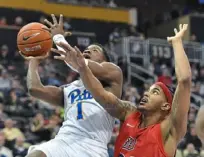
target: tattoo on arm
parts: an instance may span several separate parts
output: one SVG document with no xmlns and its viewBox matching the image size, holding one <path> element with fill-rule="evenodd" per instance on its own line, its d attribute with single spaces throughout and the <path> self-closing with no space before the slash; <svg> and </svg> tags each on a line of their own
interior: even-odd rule
<svg viewBox="0 0 204 157">
<path fill-rule="evenodd" d="M 136 109 L 135 103 L 134 105 L 132 102 L 126 101 L 121 100 L 117 98 L 118 106 L 123 109 L 127 111 L 135 111 Z"/>
<path fill-rule="evenodd" d="M 120 120 L 125 120 L 125 119 L 129 113 L 132 113 L 137 111 L 136 105 L 129 101 L 124 101 L 117 98 L 117 106 L 119 107 L 120 111 L 120 113 L 118 113 L 120 116 Z"/>
</svg>

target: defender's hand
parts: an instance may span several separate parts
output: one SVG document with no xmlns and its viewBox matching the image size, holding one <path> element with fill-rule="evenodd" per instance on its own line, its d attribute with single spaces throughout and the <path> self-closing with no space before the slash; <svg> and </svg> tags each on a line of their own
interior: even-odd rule
<svg viewBox="0 0 204 157">
<path fill-rule="evenodd" d="M 58 23 L 56 18 L 54 14 L 51 14 L 51 15 L 53 22 L 54 23 L 52 23 L 46 19 L 44 21 L 49 27 L 50 25 L 50 31 L 52 35 L 53 36 L 59 34 L 63 35 L 64 36 L 71 36 L 71 32 L 65 32 L 63 28 L 63 15 L 61 14 L 59 19 L 59 23 Z"/>
<path fill-rule="evenodd" d="M 60 42 L 58 45 L 58 46 L 62 47 L 65 51 L 66 52 L 62 51 L 52 48 L 51 50 L 56 53 L 61 55 L 60 56 L 56 56 L 53 58 L 64 61 L 70 65 L 72 67 L 78 71 L 79 71 L 84 67 L 86 66 L 84 57 L 83 56 L 80 50 L 75 46 L 74 48 L 72 47 L 68 44 Z"/>
<path fill-rule="evenodd" d="M 89 61 L 87 60 L 83 57 L 82 52 L 78 49 L 79 48 L 75 46 L 74 48 L 77 53 L 76 52 L 76 56 L 77 54 L 76 59 L 78 67 L 78 70 L 79 72 L 83 72 L 86 67 L 87 67 L 88 63 L 89 62 L 85 63 L 87 62 L 85 61 Z"/>
<path fill-rule="evenodd" d="M 52 48 L 51 51 L 56 53 L 60 55 L 61 56 L 54 56 L 55 59 L 61 60 L 66 62 L 67 63 L 73 68 L 77 70 L 76 57 L 75 59 L 76 53 L 77 53 L 73 47 L 72 47 L 67 43 L 59 42 L 61 43 L 56 44 L 59 46 L 63 48 L 65 50 L 63 51 Z"/>
<path fill-rule="evenodd" d="M 172 43 L 173 42 L 178 40 L 182 40 L 182 38 L 184 35 L 188 27 L 188 24 L 180 24 L 179 27 L 179 33 L 176 28 L 174 29 L 175 35 L 176 36 L 168 37 L 167 38 L 168 42 Z"/>
</svg>

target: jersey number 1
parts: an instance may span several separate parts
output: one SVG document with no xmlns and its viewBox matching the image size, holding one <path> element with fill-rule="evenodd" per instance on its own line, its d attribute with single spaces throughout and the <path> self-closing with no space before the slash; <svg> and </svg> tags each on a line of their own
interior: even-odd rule
<svg viewBox="0 0 204 157">
<path fill-rule="evenodd" d="M 82 108 L 82 102 L 78 102 L 77 105 L 77 111 L 78 109 L 77 114 L 77 120 L 82 119 L 83 119 Z"/>
</svg>

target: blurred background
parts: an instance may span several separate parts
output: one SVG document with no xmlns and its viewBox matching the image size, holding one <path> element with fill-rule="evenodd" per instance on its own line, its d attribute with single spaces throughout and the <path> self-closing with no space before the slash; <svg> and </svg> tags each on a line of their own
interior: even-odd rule
<svg viewBox="0 0 204 157">
<path fill-rule="evenodd" d="M 181 23 L 185 23 L 189 24 L 189 29 L 185 36 L 184 47 L 191 63 L 193 78 L 191 101 L 191 107 L 189 111 L 188 124 L 188 131 L 185 137 L 179 144 L 176 157 L 204 157 L 204 148 L 195 131 L 195 117 L 200 106 L 203 105 L 204 89 L 204 24 L 204 0 L 35 0 L 31 1 L 25 0 L 0 0 L 0 130 L 0 157 L 24 157 L 30 145 L 47 141 L 55 136 L 63 120 L 63 107 L 56 107 L 28 96 L 26 85 L 26 75 L 28 67 L 28 62 L 19 55 L 16 44 L 16 39 L 19 29 L 24 25 L 31 22 L 43 22 L 46 17 L 50 20 L 51 12 L 57 16 L 64 14 L 64 29 L 73 33 L 72 37 L 67 37 L 67 41 L 73 45 L 78 45 L 82 50 L 92 43 L 97 42 L 105 46 L 112 57 L 112 61 L 119 65 L 123 71 L 124 75 L 124 82 L 123 99 L 138 103 L 142 93 L 154 82 L 158 80 L 175 87 L 176 81 L 172 48 L 166 41 L 167 36 L 173 35 L 173 28 L 177 26 Z M 64 64 L 53 59 L 52 53 L 49 58 L 43 61 L 39 68 L 39 73 L 44 85 L 51 85 L 60 86 L 71 82 L 77 78 L 77 74 L 69 70 Z M 113 157 L 114 147 L 114 143 L 119 131 L 120 125 L 119 121 L 116 121 L 112 138 L 108 146 L 109 157 Z"/>
</svg>

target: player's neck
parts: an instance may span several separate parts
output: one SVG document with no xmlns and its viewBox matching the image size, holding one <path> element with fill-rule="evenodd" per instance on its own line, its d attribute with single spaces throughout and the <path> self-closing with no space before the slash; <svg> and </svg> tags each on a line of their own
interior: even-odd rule
<svg viewBox="0 0 204 157">
<path fill-rule="evenodd" d="M 154 125 L 160 122 L 161 120 L 161 115 L 157 114 L 153 115 L 149 115 L 143 114 L 141 118 L 141 122 L 139 127 L 142 128 L 148 127 L 149 126 Z"/>
</svg>

